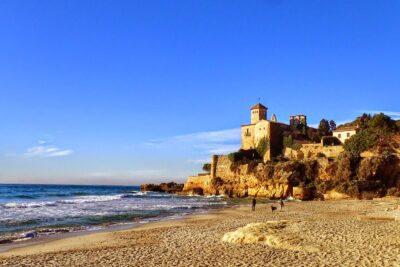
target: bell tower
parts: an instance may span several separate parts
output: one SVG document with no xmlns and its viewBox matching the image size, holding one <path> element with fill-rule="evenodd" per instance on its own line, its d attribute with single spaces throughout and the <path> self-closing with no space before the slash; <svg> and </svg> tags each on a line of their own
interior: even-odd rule
<svg viewBox="0 0 400 267">
<path fill-rule="evenodd" d="M 260 103 L 259 103 L 252 107 L 251 108 L 251 124 L 254 124 L 260 121 L 261 120 L 266 120 L 267 118 L 267 109 L 269 109 Z"/>
</svg>

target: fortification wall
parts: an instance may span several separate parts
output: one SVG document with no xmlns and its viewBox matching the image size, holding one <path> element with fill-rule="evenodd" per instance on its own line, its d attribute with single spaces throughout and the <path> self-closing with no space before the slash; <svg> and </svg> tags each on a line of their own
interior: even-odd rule
<svg viewBox="0 0 400 267">
<path fill-rule="evenodd" d="M 331 157 L 335 158 L 337 157 L 344 151 L 343 146 L 323 146 L 320 144 L 303 144 L 300 150 L 303 154 L 304 155 L 304 159 L 314 159 L 318 157 L 318 154 L 322 153 L 327 157 Z M 298 151 L 294 150 L 290 148 L 285 148 L 284 151 L 284 155 L 286 158 L 293 159 L 298 159 Z"/>
<path fill-rule="evenodd" d="M 228 157 L 229 156 L 220 155 L 222 156 L 217 156 L 213 157 L 215 166 L 215 176 L 213 177 L 218 177 L 223 178 L 232 175 L 231 166 L 232 164 Z"/>
<path fill-rule="evenodd" d="M 229 160 L 228 156 L 218 156 L 214 155 L 211 159 L 211 170 L 210 175 L 190 176 L 185 184 L 183 191 L 187 194 L 199 193 L 208 194 L 224 194 L 228 196 L 244 197 L 249 196 L 255 196 L 273 198 L 278 198 L 283 196 L 287 196 L 291 194 L 291 188 L 287 182 L 267 176 L 263 170 L 266 166 L 262 163 L 257 164 L 234 164 Z"/>
</svg>

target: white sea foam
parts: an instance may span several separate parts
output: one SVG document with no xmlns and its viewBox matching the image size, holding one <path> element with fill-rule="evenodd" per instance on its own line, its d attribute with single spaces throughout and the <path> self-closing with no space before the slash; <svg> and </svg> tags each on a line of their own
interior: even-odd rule
<svg viewBox="0 0 400 267">
<path fill-rule="evenodd" d="M 168 215 L 188 213 L 195 211 L 200 211 L 207 207 L 226 204 L 219 196 L 206 198 L 202 197 L 175 196 L 162 193 L 154 193 L 152 192 L 146 193 L 135 191 L 123 194 L 103 195 L 85 195 L 81 196 L 57 198 L 47 198 L 42 201 L 34 200 L 12 201 L 0 204 L 0 234 L 8 229 L 17 230 L 29 230 L 39 226 L 46 227 L 50 227 L 53 225 L 68 224 L 72 222 L 81 224 L 90 223 L 100 224 L 109 218 L 110 221 L 116 220 L 130 220 L 136 218 L 141 218 L 141 223 L 148 222 L 152 218 L 145 218 L 148 216 Z"/>
</svg>

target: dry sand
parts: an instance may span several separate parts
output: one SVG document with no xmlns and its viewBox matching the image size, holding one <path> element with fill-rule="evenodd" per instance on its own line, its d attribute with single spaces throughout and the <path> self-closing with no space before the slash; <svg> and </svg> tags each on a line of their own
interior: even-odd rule
<svg viewBox="0 0 400 267">
<path fill-rule="evenodd" d="M 400 266 L 400 222 L 387 215 L 400 204 L 398 199 L 384 199 L 383 200 L 359 201 L 349 200 L 343 201 L 295 202 L 287 203 L 283 211 L 272 213 L 268 205 L 259 205 L 255 212 L 251 212 L 249 207 L 230 208 L 204 215 L 193 215 L 181 220 L 154 223 L 123 231 L 85 235 L 63 239 L 16 249 L 0 254 L 0 266 L 289 266 Z"/>
</svg>

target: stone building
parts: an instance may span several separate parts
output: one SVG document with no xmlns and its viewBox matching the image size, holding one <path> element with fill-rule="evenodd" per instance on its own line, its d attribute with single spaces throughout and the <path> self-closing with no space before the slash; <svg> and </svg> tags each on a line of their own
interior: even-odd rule
<svg viewBox="0 0 400 267">
<path fill-rule="evenodd" d="M 344 127 L 341 127 L 333 131 L 332 132 L 334 137 L 338 138 L 341 142 L 343 144 L 344 144 L 346 140 L 357 133 L 358 129 L 358 127 L 356 126 L 348 126 Z"/>
<path fill-rule="evenodd" d="M 307 119 L 306 115 L 291 115 L 290 118 L 290 125 L 293 126 L 303 125 L 307 125 Z"/>
<path fill-rule="evenodd" d="M 242 135 L 242 139 L 241 148 L 246 150 L 256 148 L 258 144 L 262 139 L 266 139 L 269 145 L 269 148 L 264 156 L 264 160 L 268 160 L 281 154 L 283 146 L 282 142 L 283 140 L 282 134 L 284 130 L 287 130 L 289 126 L 285 124 L 276 121 L 276 117 L 274 114 L 272 119 L 270 120 L 267 119 L 267 114 L 268 108 L 259 103 L 249 109 L 251 110 L 251 124 L 241 125 Z"/>
</svg>

